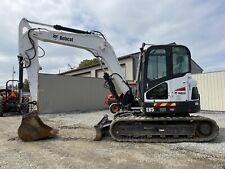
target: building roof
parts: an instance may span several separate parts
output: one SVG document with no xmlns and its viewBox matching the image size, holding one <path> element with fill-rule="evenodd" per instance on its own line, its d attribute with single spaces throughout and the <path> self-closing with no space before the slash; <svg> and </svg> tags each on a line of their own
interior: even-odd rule
<svg viewBox="0 0 225 169">
<path fill-rule="evenodd" d="M 201 73 L 203 72 L 203 69 L 192 59 L 191 58 L 192 70 L 192 71 L 197 70 Z"/>
<path fill-rule="evenodd" d="M 98 63 L 93 65 L 92 65 L 81 68 L 71 69 L 71 70 L 60 73 L 61 75 L 69 73 L 76 71 L 87 69 L 98 66 L 100 66 L 100 64 Z M 135 52 L 137 53 L 134 53 L 126 55 L 119 57 L 118 56 L 118 60 L 121 60 L 126 59 L 132 57 L 133 57 L 133 58 L 138 56 L 140 52 Z"/>
<path fill-rule="evenodd" d="M 203 71 L 203 69 L 192 59 L 191 58 L 192 64 L 191 62 L 192 68 L 192 73 L 202 73 Z M 98 66 L 100 66 L 99 62 L 98 64 L 91 65 L 86 67 L 73 69 L 71 70 L 60 73 L 62 75 L 74 72 L 75 71 L 77 71 L 87 69 Z M 129 57 L 135 58 L 139 57 L 140 52 L 137 52 L 133 53 L 119 57 L 118 56 L 118 60 L 122 60 L 124 59 L 131 58 Z"/>
</svg>

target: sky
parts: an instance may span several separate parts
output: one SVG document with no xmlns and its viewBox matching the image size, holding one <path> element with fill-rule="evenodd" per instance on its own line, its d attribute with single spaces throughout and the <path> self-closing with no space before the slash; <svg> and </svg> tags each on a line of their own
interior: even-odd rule
<svg viewBox="0 0 225 169">
<path fill-rule="evenodd" d="M 17 59 L 18 51 L 18 24 L 23 17 L 35 21 L 50 24 L 57 24 L 68 27 L 91 31 L 96 30 L 103 33 L 116 52 L 117 56 L 121 56 L 136 52 L 138 52 L 142 42 L 154 44 L 165 44 L 173 42 L 187 46 L 191 50 L 193 60 L 202 67 L 205 72 L 223 70 L 225 70 L 225 0 L 219 0 L 215 1 L 211 0 L 178 0 L 137 0 L 48 0 L 40 0 L 36 1 L 26 0 L 1 0 L 0 7 L 0 86 L 3 86 L 6 81 L 12 78 L 13 66 L 16 72 L 15 78 L 18 78 L 18 63 Z M 40 46 L 45 49 L 46 55 L 40 61 L 43 73 L 49 73 L 56 74 L 70 69 L 68 64 L 76 68 L 81 60 L 93 58 L 92 54 L 80 49 L 74 48 L 49 43 L 39 42 Z"/>
</svg>

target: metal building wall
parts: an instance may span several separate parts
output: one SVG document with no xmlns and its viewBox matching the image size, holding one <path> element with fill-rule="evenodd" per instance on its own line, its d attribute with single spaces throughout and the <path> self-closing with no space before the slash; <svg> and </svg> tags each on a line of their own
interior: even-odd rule
<svg viewBox="0 0 225 169">
<path fill-rule="evenodd" d="M 103 73 L 104 73 L 101 68 L 100 65 L 92 65 L 94 66 L 89 66 L 85 68 L 81 68 L 75 69 L 65 72 L 61 73 L 61 75 L 68 75 L 84 77 L 92 77 L 103 78 Z M 121 59 L 119 61 L 122 68 L 122 70 L 126 78 L 126 80 L 134 80 L 134 62 L 132 57 L 129 57 Z M 136 64 L 135 66 L 137 66 Z"/>
<path fill-rule="evenodd" d="M 192 75 L 195 80 L 197 80 L 198 84 L 199 94 L 200 92 L 201 105 L 201 109 L 204 110 L 221 111 L 225 111 L 225 71 L 221 71 L 219 72 L 214 72 L 198 74 Z"/>
<path fill-rule="evenodd" d="M 102 109 L 109 107 L 104 104 L 104 99 L 107 94 L 109 94 L 108 90 L 104 88 L 104 80 L 98 78 L 80 77 L 57 75 L 43 74 L 39 74 L 38 98 L 39 106 L 38 104 L 40 113 L 52 113 L 63 112 L 82 111 L 86 111 Z"/>
</svg>

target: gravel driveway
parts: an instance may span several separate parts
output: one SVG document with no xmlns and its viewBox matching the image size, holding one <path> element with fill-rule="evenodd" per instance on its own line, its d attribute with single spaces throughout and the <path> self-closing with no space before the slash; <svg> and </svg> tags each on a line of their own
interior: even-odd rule
<svg viewBox="0 0 225 169">
<path fill-rule="evenodd" d="M 201 113 L 197 115 L 209 117 L 217 121 L 220 127 L 220 134 L 214 142 L 206 143 L 182 143 L 170 144 L 160 143 L 156 144 L 144 143 L 124 143 L 116 142 L 108 138 L 99 142 L 91 141 L 94 138 L 95 132 L 92 126 L 98 122 L 103 115 L 107 113 L 107 111 L 100 111 L 96 112 L 67 114 L 63 113 L 59 114 L 49 114 L 41 115 L 41 118 L 49 125 L 60 129 L 59 136 L 54 139 L 26 143 L 21 141 L 17 136 L 17 129 L 21 120 L 21 116 L 12 116 L 0 118 L 0 169 L 16 169 L 20 168 L 27 169 L 33 168 L 48 169 L 56 168 L 57 169 L 69 168 L 86 169 L 129 169 L 150 169 L 148 168 L 159 169 L 169 168 L 178 169 L 196 169 L 225 169 L 225 113 L 215 112 L 217 113 Z"/>
</svg>

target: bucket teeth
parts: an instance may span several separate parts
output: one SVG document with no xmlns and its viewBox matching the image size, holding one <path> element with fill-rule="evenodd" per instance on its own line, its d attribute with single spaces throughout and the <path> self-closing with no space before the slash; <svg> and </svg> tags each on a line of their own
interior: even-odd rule
<svg viewBox="0 0 225 169">
<path fill-rule="evenodd" d="M 33 141 L 45 139 L 54 137 L 58 134 L 58 130 L 51 127 L 45 124 L 40 118 L 37 111 L 33 111 L 33 112 L 26 114 L 23 116 L 22 121 L 18 129 L 18 136 L 24 141 Z"/>
</svg>

